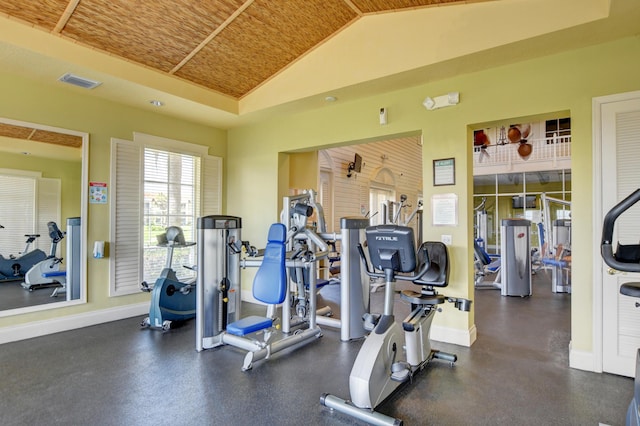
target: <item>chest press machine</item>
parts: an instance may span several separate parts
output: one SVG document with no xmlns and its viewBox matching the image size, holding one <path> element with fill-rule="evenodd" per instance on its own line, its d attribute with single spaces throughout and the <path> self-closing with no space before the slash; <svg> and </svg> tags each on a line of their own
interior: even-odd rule
<svg viewBox="0 0 640 426">
<path fill-rule="evenodd" d="M 278 223 L 272 224 L 269 230 L 267 243 L 262 259 L 240 259 L 243 243 L 240 238 L 241 218 L 229 216 L 209 216 L 198 219 L 197 241 L 198 251 L 198 273 L 196 289 L 196 350 L 200 351 L 226 345 L 230 345 L 247 351 L 242 368 L 243 372 L 251 369 L 255 361 L 269 358 L 272 354 L 294 346 L 299 347 L 323 335 L 316 322 L 315 274 L 310 274 L 312 278 L 307 317 L 304 323 L 296 324 L 296 329 L 290 333 L 290 317 L 284 308 L 288 308 L 289 282 L 286 269 L 312 269 L 319 258 L 326 255 L 326 243 L 316 252 L 314 241 L 308 241 L 310 250 L 306 257 L 287 258 L 286 243 L 296 237 L 296 231 L 287 231 L 285 225 Z M 253 285 L 253 297 L 267 305 L 266 316 L 241 317 L 240 263 L 244 266 L 258 266 Z M 276 311 L 279 304 L 283 305 L 282 324 L 277 323 Z"/>
<path fill-rule="evenodd" d="M 421 245 L 416 255 L 412 228 L 395 225 L 380 225 L 366 228 L 366 240 L 373 269 L 371 271 L 361 248 L 361 255 L 366 267 L 367 274 L 372 277 L 384 278 L 386 282 L 383 315 L 371 316 L 367 319 L 374 327 L 361 348 L 350 373 L 349 384 L 351 400 L 347 401 L 331 394 L 322 395 L 320 402 L 325 406 L 352 416 L 374 425 L 395 425 L 402 424 L 401 420 L 376 412 L 375 408 L 424 367 L 434 358 L 449 361 L 452 365 L 457 359 L 456 355 L 430 349 L 429 333 L 433 318 L 440 304 L 447 302 L 453 303 L 458 310 L 470 311 L 471 300 L 449 297 L 439 294 L 435 288 L 448 286 L 449 267 L 447 247 L 439 242 L 426 242 Z M 395 321 L 393 310 L 396 280 L 411 281 L 420 287 L 420 291 L 403 290 L 401 299 L 410 303 L 412 311 L 401 323 Z"/>
</svg>

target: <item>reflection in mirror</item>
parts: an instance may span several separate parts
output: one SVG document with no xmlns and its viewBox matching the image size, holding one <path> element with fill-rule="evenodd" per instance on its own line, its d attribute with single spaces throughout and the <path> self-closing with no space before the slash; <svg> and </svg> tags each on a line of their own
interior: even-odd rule
<svg viewBox="0 0 640 426">
<path fill-rule="evenodd" d="M 85 244 L 86 226 L 81 219 L 86 211 L 86 159 L 88 134 L 36 124 L 0 118 L 0 196 L 2 200 L 0 204 L 0 316 L 36 311 L 83 302 L 86 298 L 84 287 L 86 249 Z"/>
</svg>

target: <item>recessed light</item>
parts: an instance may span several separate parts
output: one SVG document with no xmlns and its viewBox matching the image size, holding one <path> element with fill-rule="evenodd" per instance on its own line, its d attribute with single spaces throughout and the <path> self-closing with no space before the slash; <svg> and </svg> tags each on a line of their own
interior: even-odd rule
<svg viewBox="0 0 640 426">
<path fill-rule="evenodd" d="M 326 96 L 325 99 L 326 102 L 335 102 L 337 99 L 337 97 L 333 96 Z"/>
<path fill-rule="evenodd" d="M 31 155 L 31 153 L 26 151 L 20 152 L 22 155 Z"/>
<path fill-rule="evenodd" d="M 164 105 L 164 103 L 162 101 L 156 100 L 151 100 L 148 102 L 154 106 L 159 107 L 165 106 Z"/>
</svg>

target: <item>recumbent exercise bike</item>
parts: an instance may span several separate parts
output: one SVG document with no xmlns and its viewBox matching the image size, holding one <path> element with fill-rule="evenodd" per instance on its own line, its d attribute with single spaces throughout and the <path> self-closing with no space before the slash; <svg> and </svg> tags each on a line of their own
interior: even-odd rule
<svg viewBox="0 0 640 426">
<path fill-rule="evenodd" d="M 614 206 L 605 216 L 603 223 L 603 227 L 601 241 L 601 254 L 604 261 L 607 265 L 616 270 L 626 272 L 640 272 L 640 244 L 631 244 L 625 245 L 618 243 L 614 254 L 612 241 L 615 222 L 619 216 L 636 204 L 640 199 L 640 189 L 638 189 Z M 636 368 L 634 384 L 634 395 L 627 410 L 626 421 L 626 426 L 640 426 L 640 350 L 639 348 L 636 354 Z M 640 282 L 628 282 L 621 285 L 619 290 L 620 294 L 635 298 L 640 298 Z M 636 301 L 635 308 L 640 307 L 640 303 Z"/>
<path fill-rule="evenodd" d="M 449 301 L 462 311 L 469 311 L 472 303 L 469 299 L 449 297 L 439 294 L 435 287 L 447 287 L 449 275 L 449 260 L 447 248 L 442 242 L 425 242 L 420 246 L 416 256 L 413 228 L 395 225 L 369 226 L 365 231 L 369 254 L 373 269 L 368 264 L 362 246 L 359 247 L 368 276 L 385 279 L 384 313 L 380 315 L 365 315 L 365 323 L 369 323 L 373 328 L 363 344 L 354 363 L 349 378 L 350 402 L 326 393 L 321 398 L 321 404 L 375 425 L 395 425 L 402 424 L 401 420 L 376 412 L 375 408 L 385 400 L 403 384 L 407 382 L 433 358 L 449 361 L 452 365 L 457 359 L 456 355 L 431 349 L 429 338 L 431 324 L 439 305 Z M 411 281 L 420 287 L 420 291 L 404 290 L 401 294 L 401 299 L 410 303 L 412 311 L 401 323 L 395 321 L 393 311 L 396 280 Z"/>
</svg>

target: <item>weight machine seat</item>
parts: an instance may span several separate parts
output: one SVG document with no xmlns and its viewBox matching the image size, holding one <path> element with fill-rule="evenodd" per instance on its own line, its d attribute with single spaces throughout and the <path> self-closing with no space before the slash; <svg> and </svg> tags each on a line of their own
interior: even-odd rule
<svg viewBox="0 0 640 426">
<path fill-rule="evenodd" d="M 57 277 L 66 276 L 66 271 L 64 270 L 60 270 L 56 271 L 46 272 L 42 273 L 42 277 L 47 278 L 53 278 Z"/>
<path fill-rule="evenodd" d="M 544 258 L 540 261 L 545 265 L 552 266 L 563 268 L 565 268 L 570 264 L 567 261 L 558 259 L 550 258 Z"/>
<path fill-rule="evenodd" d="M 633 297 L 639 298 L 640 296 L 640 283 L 638 282 L 627 282 L 629 283 L 622 284 L 620 288 L 620 294 Z"/>
<path fill-rule="evenodd" d="M 477 260 L 481 263 L 488 272 L 494 273 L 499 271 L 501 266 L 501 260 L 499 256 L 495 255 L 493 257 L 484 250 L 481 246 L 477 244 L 476 240 L 474 240 L 474 255 Z"/>
<path fill-rule="evenodd" d="M 253 284 L 253 295 L 257 300 L 270 305 L 276 305 L 284 302 L 287 295 L 287 279 L 285 266 L 286 254 L 286 227 L 279 223 L 275 223 L 269 228 L 268 241 L 264 251 L 264 258 L 256 273 Z M 227 325 L 227 333 L 242 336 L 271 327 L 274 319 L 258 316 L 249 316 Z"/>
<path fill-rule="evenodd" d="M 273 323 L 273 319 L 269 318 L 257 316 L 250 316 L 239 320 L 227 325 L 227 332 L 234 335 L 239 336 L 243 336 L 271 327 Z"/>
</svg>

